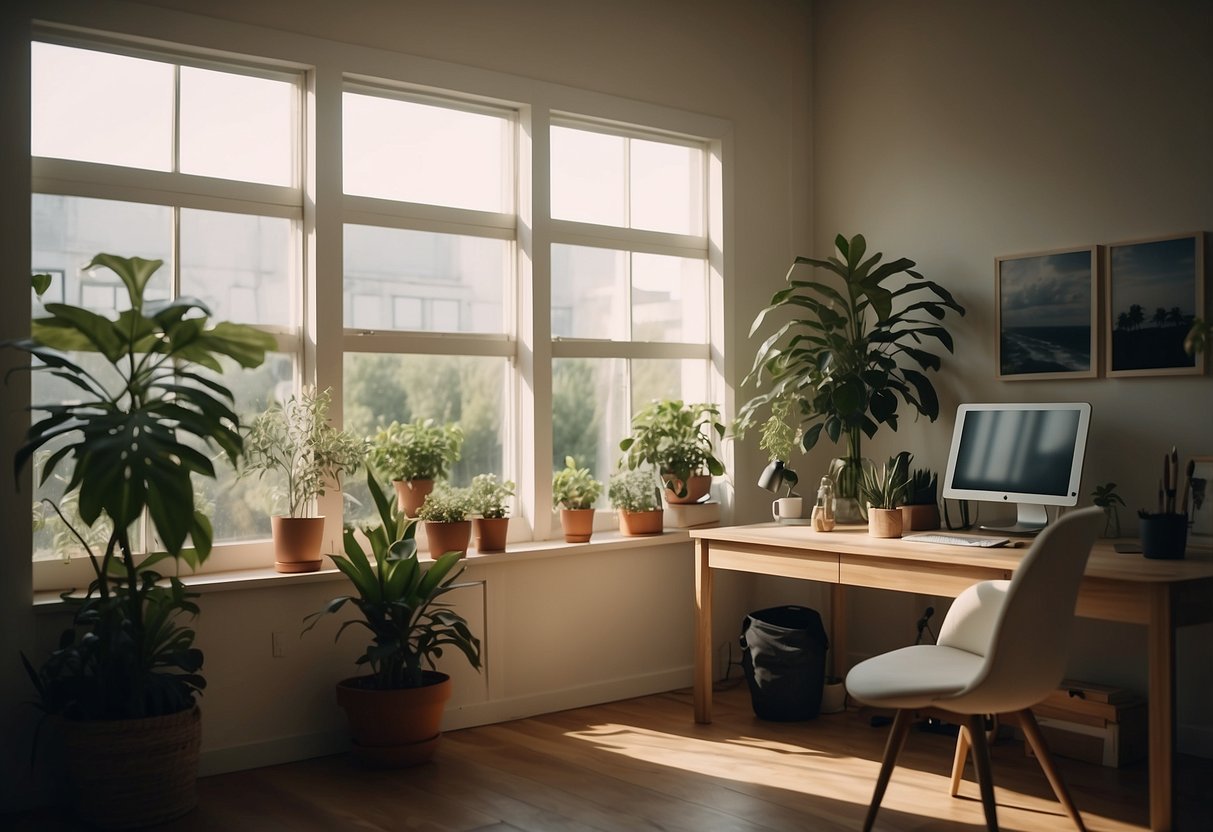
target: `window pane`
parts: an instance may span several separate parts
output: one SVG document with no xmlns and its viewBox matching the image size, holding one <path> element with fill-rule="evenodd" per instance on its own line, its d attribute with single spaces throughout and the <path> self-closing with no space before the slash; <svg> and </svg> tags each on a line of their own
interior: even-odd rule
<svg viewBox="0 0 1213 832">
<path fill-rule="evenodd" d="M 629 417 L 625 378 L 626 361 L 621 359 L 597 359 L 573 358 L 553 360 L 553 471 L 563 469 L 565 456 L 573 456 L 581 467 L 588 467 L 596 478 L 605 484 L 620 455 L 619 442 L 626 434 Z M 605 492 L 597 505 L 606 507 Z"/>
<path fill-rule="evenodd" d="M 505 332 L 503 297 L 504 287 L 511 272 L 511 242 L 497 239 L 355 225 L 345 226 L 344 266 L 345 326 L 358 329 L 499 333 Z"/>
<path fill-rule="evenodd" d="M 630 139 L 630 227 L 679 234 L 703 234 L 703 150 L 685 146 L 637 139 Z"/>
<path fill-rule="evenodd" d="M 632 268 L 632 339 L 639 341 L 704 343 L 707 337 L 706 288 L 706 264 L 704 260 L 634 252 L 631 256 Z"/>
<path fill-rule="evenodd" d="M 196 506 L 211 519 L 216 544 L 270 538 L 270 516 L 283 511 L 283 502 L 275 498 L 285 489 L 281 478 L 274 475 L 240 477 L 221 452 L 213 448 L 207 451 L 214 464 L 217 476 L 214 480 L 195 476 L 193 480 Z M 235 399 L 235 410 L 244 424 L 265 410 L 272 401 L 285 401 L 293 391 L 294 364 L 291 356 L 278 353 L 269 353 L 261 367 L 247 370 L 227 359 L 220 359 L 225 372 L 214 378 L 232 392 Z"/>
<path fill-rule="evenodd" d="M 418 418 L 432 418 L 440 423 L 457 422 L 465 435 L 460 461 L 451 470 L 451 483 L 467 487 L 475 474 L 493 473 L 506 480 L 504 437 L 509 426 L 507 385 L 510 377 L 507 360 L 498 357 L 347 353 L 344 357 L 344 427 L 358 436 L 369 436 L 393 421 L 406 422 Z M 360 483 L 351 483 L 349 491 L 361 504 L 367 518 L 374 512 L 365 488 L 364 474 L 359 474 Z"/>
<path fill-rule="evenodd" d="M 558 126 L 551 127 L 551 217 L 559 219 L 624 227 L 626 222 L 624 198 L 625 138 Z"/>
<path fill-rule="evenodd" d="M 199 298 L 209 306 L 215 319 L 255 324 L 288 326 L 294 322 L 293 288 L 296 283 L 292 223 L 288 219 L 185 209 L 181 213 L 181 294 Z"/>
<path fill-rule="evenodd" d="M 634 412 L 655 399 L 679 399 L 685 402 L 703 402 L 708 400 L 708 380 L 709 366 L 706 360 L 657 359 L 638 359 L 631 362 L 632 382 L 631 387 L 632 391 L 631 404 Z"/>
<path fill-rule="evenodd" d="M 166 207 L 95 199 L 35 194 L 32 198 L 32 265 L 34 273 L 51 273 L 53 283 L 43 300 L 86 306 L 104 315 L 129 306 L 126 288 L 112 271 L 102 268 L 85 271 L 85 267 L 98 252 L 165 260 L 164 264 L 151 279 L 146 296 L 148 300 L 167 299 L 171 290 L 172 209 Z M 43 313 L 36 299 L 32 311 L 35 316 Z"/>
<path fill-rule="evenodd" d="M 513 212 L 513 195 L 511 121 L 505 117 L 353 93 L 345 93 L 343 132 L 344 188 L 346 194 L 496 212 Z"/>
<path fill-rule="evenodd" d="M 625 271 L 626 253 L 610 249 L 556 244 L 552 246 L 552 336 L 627 340 L 627 320 L 625 314 Z"/>
<path fill-rule="evenodd" d="M 285 186 L 295 185 L 296 155 L 294 137 L 296 91 L 293 84 L 283 81 L 182 66 L 180 73 L 181 95 L 180 169 L 184 173 Z"/>
<path fill-rule="evenodd" d="M 44 43 L 33 42 L 31 60 L 31 148 L 34 155 L 164 171 L 171 169 L 172 149 L 173 66 L 166 63 Z"/>
</svg>

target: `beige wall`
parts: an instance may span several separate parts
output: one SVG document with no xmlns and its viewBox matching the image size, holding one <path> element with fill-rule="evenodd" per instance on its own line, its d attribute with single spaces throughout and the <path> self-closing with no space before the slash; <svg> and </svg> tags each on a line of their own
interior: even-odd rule
<svg viewBox="0 0 1213 832">
<path fill-rule="evenodd" d="M 1129 507 L 1120 511 L 1126 534 L 1135 533 L 1136 509 L 1153 501 L 1163 452 L 1175 443 L 1181 457 L 1213 453 L 1213 379 L 1207 376 L 999 383 L 994 377 L 993 262 L 997 256 L 1213 229 L 1213 19 L 1207 2 L 1077 2 L 870 2 L 842 0 L 814 5 L 814 233 L 818 254 L 828 250 L 835 232 L 864 233 L 871 247 L 918 261 L 921 271 L 949 288 L 969 313 L 951 325 L 958 347 L 936 380 L 946 413 L 963 401 L 1090 401 L 1094 409 L 1083 487 L 1115 480 Z M 1185 630 L 1179 647 L 1181 748 L 1213 755 L 1213 717 L 1206 706 L 1213 679 L 1212 627 Z M 1086 623 L 1071 672 L 1144 690 L 1144 639 L 1139 628 Z M 867 649 L 906 642 L 926 600 L 869 597 L 855 604 L 853 625 L 866 634 Z M 934 423 L 911 422 L 867 445 L 873 458 L 906 448 L 927 465 L 945 464 L 952 420 Z"/>
</svg>

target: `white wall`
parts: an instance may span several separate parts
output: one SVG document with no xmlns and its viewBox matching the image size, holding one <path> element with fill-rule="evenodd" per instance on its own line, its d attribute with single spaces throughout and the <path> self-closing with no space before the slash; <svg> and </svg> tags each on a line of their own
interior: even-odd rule
<svg viewBox="0 0 1213 832">
<path fill-rule="evenodd" d="M 799 1 L 738 4 L 724 0 L 654 3 L 643 0 L 603 3 L 528 0 L 445 3 L 374 0 L 345 5 L 315 0 L 211 0 L 205 3 L 164 0 L 140 4 L 46 0 L 35 5 L 40 18 L 176 42 L 215 46 L 307 64 L 313 47 L 330 54 L 351 44 L 443 61 L 457 66 L 509 74 L 510 83 L 535 79 L 711 116 L 731 122 L 733 152 L 726 167 L 726 241 L 733 270 L 724 312 L 726 378 L 735 384 L 748 360 L 747 325 L 781 279 L 788 260 L 810 240 L 809 8 Z M 448 725 L 458 726 L 689 685 L 692 642 L 692 567 L 690 543 L 473 566 L 467 576 L 482 583 L 475 605 L 482 605 L 487 668 L 481 677 L 463 671 Z M 353 634 L 334 646 L 331 626 L 297 639 L 303 617 L 342 586 L 301 581 L 281 587 L 206 592 L 197 626 L 209 683 L 204 699 L 203 770 L 223 770 L 331 750 L 341 739 L 342 715 L 333 702 L 332 684 L 350 672 L 357 652 Z M 27 727 L 33 714 L 15 652 L 21 647 L 41 656 L 64 623 L 62 614 L 39 614 L 31 626 L 27 502 L 0 476 L 8 546 L 0 565 L 0 677 L 0 714 L 6 726 Z M 0 245 L 19 274 L 28 262 L 28 130 L 25 119 L 5 119 L 0 167 L 4 211 Z M 36 793 L 26 777 L 26 737 L 4 732 L 0 808 L 15 806 Z M 749 578 L 717 581 L 718 643 L 733 641 L 748 600 Z M 768 495 L 753 486 L 763 461 L 751 449 L 736 460 L 738 520 L 762 519 Z M 29 292 L 22 280 L 0 281 L 0 339 L 22 333 Z M 21 114 L 28 105 L 28 60 L 5 49 L 7 72 L 0 76 L 7 114 Z M 5 391 L 2 459 L 10 459 L 26 414 L 12 411 Z M 24 43 L 21 13 L 5 19 L 6 42 Z M 271 635 L 279 631 L 285 639 L 286 656 L 271 659 Z"/>
<path fill-rule="evenodd" d="M 956 353 L 935 378 L 946 413 L 963 401 L 1086 400 L 1094 406 L 1083 489 L 1115 480 L 1128 505 L 1121 513 L 1126 535 L 1135 533 L 1137 508 L 1152 505 L 1163 452 L 1175 443 L 1181 457 L 1213 453 L 1213 380 L 1207 376 L 1000 383 L 994 379 L 994 257 L 1200 230 L 1213 231 L 1213 20 L 1208 3 L 1111 1 L 1009 2 L 825 0 L 814 5 L 814 204 L 816 252 L 827 253 L 835 232 L 866 234 L 870 247 L 916 260 L 924 274 L 950 288 L 969 313 L 949 326 L 957 339 Z M 1213 756 L 1213 716 L 1206 705 L 1213 682 L 1213 626 L 1183 630 L 1179 644 L 1181 749 Z M 1070 672 L 1085 678 L 1145 689 L 1144 637 L 1140 628 L 1084 622 Z M 857 653 L 906 642 L 926 600 L 873 594 L 855 600 L 852 611 Z M 945 462 L 952 420 L 911 423 L 868 444 L 867 455 L 878 459 L 904 447 L 938 470 Z"/>
</svg>

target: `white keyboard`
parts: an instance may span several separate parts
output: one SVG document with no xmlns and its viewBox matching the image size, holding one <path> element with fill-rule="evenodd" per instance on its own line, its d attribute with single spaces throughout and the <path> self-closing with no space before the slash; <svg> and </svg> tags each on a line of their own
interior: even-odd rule
<svg viewBox="0 0 1213 832">
<path fill-rule="evenodd" d="M 1004 546 L 1009 543 L 1009 538 L 1001 537 L 985 537 L 939 533 L 915 533 L 902 536 L 902 540 L 931 544 L 955 545 L 988 548 Z"/>
</svg>

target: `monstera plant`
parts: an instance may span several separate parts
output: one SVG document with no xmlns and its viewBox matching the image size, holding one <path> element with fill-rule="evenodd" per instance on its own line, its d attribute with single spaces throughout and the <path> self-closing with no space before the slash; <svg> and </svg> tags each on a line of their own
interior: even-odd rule
<svg viewBox="0 0 1213 832">
<path fill-rule="evenodd" d="M 902 404 L 933 421 L 939 414 L 938 396 L 927 373 L 941 368 L 941 357 L 922 346 L 932 341 L 951 353 L 954 341 L 942 322 L 949 310 L 963 316 L 964 309 L 946 289 L 914 270 L 915 262 L 904 257 L 882 263 L 882 253 L 869 254 L 864 236 L 835 237 L 836 255 L 824 260 L 797 256 L 787 274 L 787 287 L 777 291 L 752 324 L 750 335 L 766 334 L 742 386 L 765 387 L 739 409 L 736 432 L 740 435 L 761 420 L 767 432 L 771 421 L 794 420 L 805 452 L 816 446 L 823 432 L 835 444 L 845 436 L 847 448 L 836 469 L 836 494 L 843 499 L 855 499 L 861 476 L 861 435 L 874 436 L 882 424 L 896 431 Z M 827 273 L 821 277 L 800 277 L 805 265 Z M 790 401 L 795 406 L 782 412 L 777 405 Z M 767 325 L 776 316 L 784 322 Z"/>
<path fill-rule="evenodd" d="M 87 820 L 105 825 L 161 821 L 193 806 L 193 781 L 189 778 L 179 801 L 161 792 L 154 801 L 140 801 L 140 776 L 119 766 L 121 783 L 114 782 L 114 758 L 105 745 L 126 747 L 128 758 L 145 760 L 153 767 L 147 778 L 153 789 L 163 784 L 153 775 L 166 764 L 155 749 L 134 744 L 141 722 L 153 740 L 193 734 L 176 745 L 193 748 L 196 768 L 198 714 L 194 695 L 204 687 L 202 652 L 193 646 L 194 632 L 179 619 L 197 613 L 194 597 L 176 576 L 162 576 L 158 570 L 165 560 L 182 560 L 195 567 L 207 558 L 212 542 L 212 525 L 195 504 L 193 476 L 215 477 L 215 466 L 207 451 L 216 449 L 235 464 L 243 445 L 230 391 L 216 380 L 223 356 L 246 368 L 259 366 L 275 342 L 271 336 L 238 324 L 210 322 L 208 307 L 189 297 L 157 302 L 145 301 L 145 290 L 162 261 L 99 253 L 86 268 L 110 268 L 125 286 L 130 307 L 110 317 L 67 303 L 45 303 L 46 316 L 32 320 L 30 338 L 3 344 L 30 354 L 35 372 L 47 373 L 73 386 L 74 401 L 33 404 L 40 416 L 31 426 L 13 461 L 18 475 L 37 453 L 41 460 L 40 484 L 62 467 L 68 474 L 66 495 L 74 498 L 78 520 L 50 503 L 88 555 L 94 575 L 86 594 L 63 593 L 74 620 L 40 668 L 24 660 L 45 711 L 64 716 L 70 769 L 93 791 L 76 805 Z M 132 542 L 132 530 L 146 513 L 161 549 L 142 557 Z M 112 733 L 72 727 L 84 723 L 113 725 Z M 42 275 L 33 280 L 36 291 L 46 291 L 48 280 Z M 102 545 L 90 544 L 98 528 L 105 528 Z M 102 748 L 82 746 L 84 736 L 92 737 Z M 74 353 L 87 353 L 89 361 L 74 359 Z"/>
</svg>

